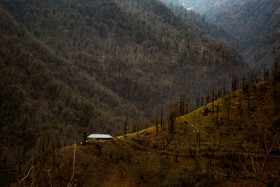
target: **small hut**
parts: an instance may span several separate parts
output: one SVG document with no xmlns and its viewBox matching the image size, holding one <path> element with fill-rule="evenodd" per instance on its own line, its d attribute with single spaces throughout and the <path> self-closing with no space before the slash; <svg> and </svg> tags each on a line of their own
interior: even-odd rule
<svg viewBox="0 0 280 187">
<path fill-rule="evenodd" d="M 110 135 L 108 134 L 91 134 L 87 136 L 87 139 L 90 140 L 94 141 L 95 140 L 109 140 L 114 138 Z"/>
</svg>

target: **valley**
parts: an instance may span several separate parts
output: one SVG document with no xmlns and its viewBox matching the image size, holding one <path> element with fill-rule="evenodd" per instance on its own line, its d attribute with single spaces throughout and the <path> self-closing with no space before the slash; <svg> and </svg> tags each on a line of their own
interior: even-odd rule
<svg viewBox="0 0 280 187">
<path fill-rule="evenodd" d="M 241 54 L 245 61 L 249 64 L 251 68 L 259 68 L 265 64 L 270 66 L 274 60 L 275 56 L 279 55 L 279 9 L 280 5 L 278 0 L 274 0 L 270 1 L 266 0 L 262 1 L 254 0 L 243 0 L 233 1 L 229 0 L 217 1 L 206 1 L 202 0 L 198 1 L 177 1 L 161 0 L 177 13 L 184 17 L 196 26 L 206 34 L 214 38 L 218 42 L 220 42 L 237 50 Z M 192 6 L 192 10 L 187 8 Z M 177 6 L 176 10 L 173 9 Z"/>
<path fill-rule="evenodd" d="M 278 167 L 279 161 L 279 87 L 280 50 L 279 41 L 279 1 L 275 0 L 259 2 L 255 0 L 188 1 L 150 0 L 45 0 L 1 0 L 0 8 L 0 186 L 182 186 L 275 186 L 279 185 L 280 172 Z M 112 134 L 114 140 L 95 142 L 82 145 L 87 135 L 93 133 Z"/>
</svg>

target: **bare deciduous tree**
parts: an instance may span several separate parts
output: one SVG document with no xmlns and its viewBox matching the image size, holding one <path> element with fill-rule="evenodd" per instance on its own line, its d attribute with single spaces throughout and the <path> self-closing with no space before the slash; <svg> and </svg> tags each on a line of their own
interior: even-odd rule
<svg viewBox="0 0 280 187">
<path fill-rule="evenodd" d="M 272 154 L 272 152 L 279 152 L 279 138 L 280 132 L 277 126 L 278 130 L 271 126 L 267 126 L 266 128 L 259 131 L 261 133 L 254 140 L 253 138 L 246 140 L 240 135 L 242 139 L 242 143 L 241 147 L 242 153 L 239 157 L 239 162 L 240 168 L 242 172 L 239 172 L 238 177 L 244 179 L 249 179 L 257 181 L 267 186 L 278 186 L 280 183 L 280 179 L 279 156 Z"/>
<path fill-rule="evenodd" d="M 224 97 L 223 100 L 223 105 L 224 105 L 227 112 L 227 119 L 229 125 L 230 114 L 231 104 L 231 97 L 232 96 L 228 95 Z"/>
</svg>

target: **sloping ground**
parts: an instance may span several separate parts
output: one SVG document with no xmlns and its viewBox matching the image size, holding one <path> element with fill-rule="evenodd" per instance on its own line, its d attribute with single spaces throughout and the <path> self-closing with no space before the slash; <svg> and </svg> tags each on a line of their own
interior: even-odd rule
<svg viewBox="0 0 280 187">
<path fill-rule="evenodd" d="M 205 93 L 208 85 L 215 81 L 217 85 L 223 86 L 223 82 L 230 82 L 230 74 L 234 71 L 241 74 L 246 73 L 248 66 L 236 51 L 214 42 L 191 24 L 178 16 L 158 0 L 122 0 L 116 1 L 110 0 L 104 1 L 100 0 L 92 1 L 88 0 L 84 1 L 75 0 L 65 1 L 50 1 L 4 0 L 0 2 L 2 7 L 9 11 L 18 22 L 23 24 L 28 31 L 55 51 L 58 56 L 63 57 L 78 68 L 82 70 L 90 77 L 128 102 L 134 104 L 139 109 L 148 113 L 147 109 L 154 110 L 165 102 L 170 102 L 176 98 L 179 93 L 186 92 L 192 98 L 196 92 Z"/>
<path fill-rule="evenodd" d="M 177 118 L 174 133 L 170 133 L 166 124 L 156 132 L 156 128 L 152 127 L 142 131 L 115 138 L 110 141 L 103 141 L 83 146 L 77 145 L 66 147 L 53 154 L 52 159 L 44 162 L 43 166 L 49 174 L 39 170 L 40 166 L 37 162 L 34 168 L 37 177 L 28 176 L 22 184 L 29 186 L 34 178 L 34 184 L 40 184 L 44 180 L 51 184 L 64 186 L 71 182 L 79 186 L 155 186 L 216 185 L 238 186 L 247 185 L 251 186 L 274 185 L 280 184 L 279 178 L 280 174 L 279 165 L 280 130 L 279 126 L 280 118 L 279 108 L 280 94 L 280 79 L 273 79 L 254 85 L 244 85 L 244 88 L 227 95 L 191 113 Z"/>
<path fill-rule="evenodd" d="M 278 0 L 264 1 L 251 0 L 247 1 L 242 1 L 234 3 L 231 7 L 221 11 L 212 16 L 212 21 L 217 24 L 227 32 L 232 34 L 235 37 L 241 40 L 244 40 L 246 45 L 248 45 L 243 47 L 250 47 L 256 44 L 266 37 L 278 31 L 279 21 L 278 9 L 280 4 Z"/>
<path fill-rule="evenodd" d="M 275 57 L 280 55 L 280 32 L 278 32 L 268 36 L 260 42 L 245 52 L 245 56 L 247 57 L 247 63 L 255 67 L 261 67 L 262 65 L 266 65 L 270 66 L 275 61 Z"/>
<path fill-rule="evenodd" d="M 177 14 L 183 17 L 186 21 L 191 23 L 195 25 L 199 30 L 206 34 L 210 37 L 214 39 L 215 41 L 231 47 L 235 49 L 238 49 L 239 41 L 236 39 L 232 37 L 222 29 L 220 28 L 215 24 L 211 22 L 204 16 L 191 10 L 188 10 L 182 6 L 176 5 L 167 1 L 162 1 Z"/>
<path fill-rule="evenodd" d="M 201 150 L 215 147 L 215 142 L 218 146 L 220 139 L 221 141 L 220 145 L 223 152 L 228 152 L 239 147 L 242 139 L 249 139 L 255 129 L 257 130 L 264 129 L 268 126 L 273 126 L 274 123 L 278 123 L 279 117 L 279 111 L 280 87 L 279 80 L 273 79 L 274 80 L 265 81 L 255 85 L 249 85 L 245 84 L 243 89 L 238 90 L 219 99 L 201 108 L 186 115 L 177 118 L 177 126 L 175 129 L 175 135 L 169 145 L 170 147 L 174 148 L 174 140 L 181 139 L 177 142 L 184 145 L 186 145 L 190 136 L 196 139 L 197 132 L 200 132 L 201 140 Z M 161 130 L 157 136 L 154 128 L 128 135 L 123 141 L 133 141 L 145 147 L 157 148 L 161 149 L 160 141 L 164 142 L 163 138 L 167 138 L 168 136 L 167 132 Z M 192 141 L 194 147 L 197 142 Z M 181 148 L 181 152 L 188 152 Z"/>
<path fill-rule="evenodd" d="M 1 166 L 0 175 L 0 186 L 4 186 L 8 183 L 11 183 L 18 179 L 18 173 L 17 171 L 21 168 L 18 168 L 18 164 L 16 160 L 15 161 L 14 156 L 11 150 L 8 148 L 0 144 L 0 168 Z"/>
<path fill-rule="evenodd" d="M 183 180 L 181 174 L 184 173 L 184 177 L 190 173 L 186 171 L 193 167 L 192 164 L 185 159 L 180 159 L 180 162 L 175 162 L 175 160 L 172 156 L 162 155 L 152 151 L 139 149 L 117 139 L 109 142 L 100 142 L 93 144 L 89 144 L 85 146 L 77 146 L 76 154 L 75 155 L 76 159 L 73 183 L 79 186 L 106 186 L 110 185 L 115 186 L 147 186 L 152 185 L 160 186 L 161 183 L 164 186 L 180 184 L 186 184 L 193 179 L 186 181 Z M 56 162 L 59 163 L 59 168 L 54 169 L 50 163 L 46 163 L 45 169 L 51 171 L 52 181 L 48 178 L 47 173 L 43 170 L 36 169 L 36 166 L 33 170 L 38 173 L 34 181 L 34 184 L 42 184 L 39 186 L 50 186 L 44 181 L 48 181 L 54 185 L 66 186 L 71 180 L 72 173 L 73 169 L 72 165 L 75 146 L 71 146 L 64 149 L 59 152 L 59 159 L 57 154 L 56 158 L 57 158 Z M 28 176 L 26 180 L 23 181 L 25 186 L 29 186 L 32 182 L 32 176 Z"/>
<path fill-rule="evenodd" d="M 246 1 L 242 0 L 236 2 L 231 6 L 212 15 L 211 16 L 211 21 L 215 23 L 235 38 L 241 41 L 241 48 L 237 49 L 243 56 L 246 61 L 253 67 L 257 67 L 264 63 L 271 64 L 271 57 L 272 59 L 276 56 L 272 54 L 275 48 L 279 47 L 279 41 L 280 9 L 280 2 L 277 0 L 264 1 L 252 0 L 248 0 Z"/>
<path fill-rule="evenodd" d="M 63 145 L 69 144 L 68 140 L 72 141 L 79 138 L 80 133 L 84 127 L 101 132 L 106 130 L 118 134 L 122 133 L 118 125 L 122 115 L 119 111 L 123 108 L 130 108 L 131 105 L 124 102 L 115 94 L 98 83 L 92 78 L 86 75 L 83 70 L 79 69 L 63 58 L 57 56 L 53 50 L 37 39 L 32 36 L 22 25 L 18 24 L 8 12 L 0 8 L 0 118 L 0 144 L 8 148 L 0 152 L 1 163 L 0 170 L 4 172 L 0 174 L 1 185 L 8 185 L 12 180 L 16 181 L 21 172 L 25 172 L 25 165 L 32 156 L 34 152 L 34 148 L 40 138 L 45 134 L 53 135 L 50 139 L 58 140 Z M 15 166 L 10 166 L 10 159 L 14 161 Z M 112 124 L 106 127 L 104 124 Z M 11 155 L 7 161 L 7 155 Z M 7 177 L 8 174 L 15 177 Z"/>
</svg>

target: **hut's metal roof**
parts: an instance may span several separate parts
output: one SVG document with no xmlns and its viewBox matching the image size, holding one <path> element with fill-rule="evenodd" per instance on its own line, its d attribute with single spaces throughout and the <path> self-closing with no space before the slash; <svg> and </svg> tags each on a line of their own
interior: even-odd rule
<svg viewBox="0 0 280 187">
<path fill-rule="evenodd" d="M 91 135 L 87 136 L 87 138 L 92 139 L 112 139 L 113 137 L 111 135 L 107 134 L 89 134 Z"/>
</svg>

